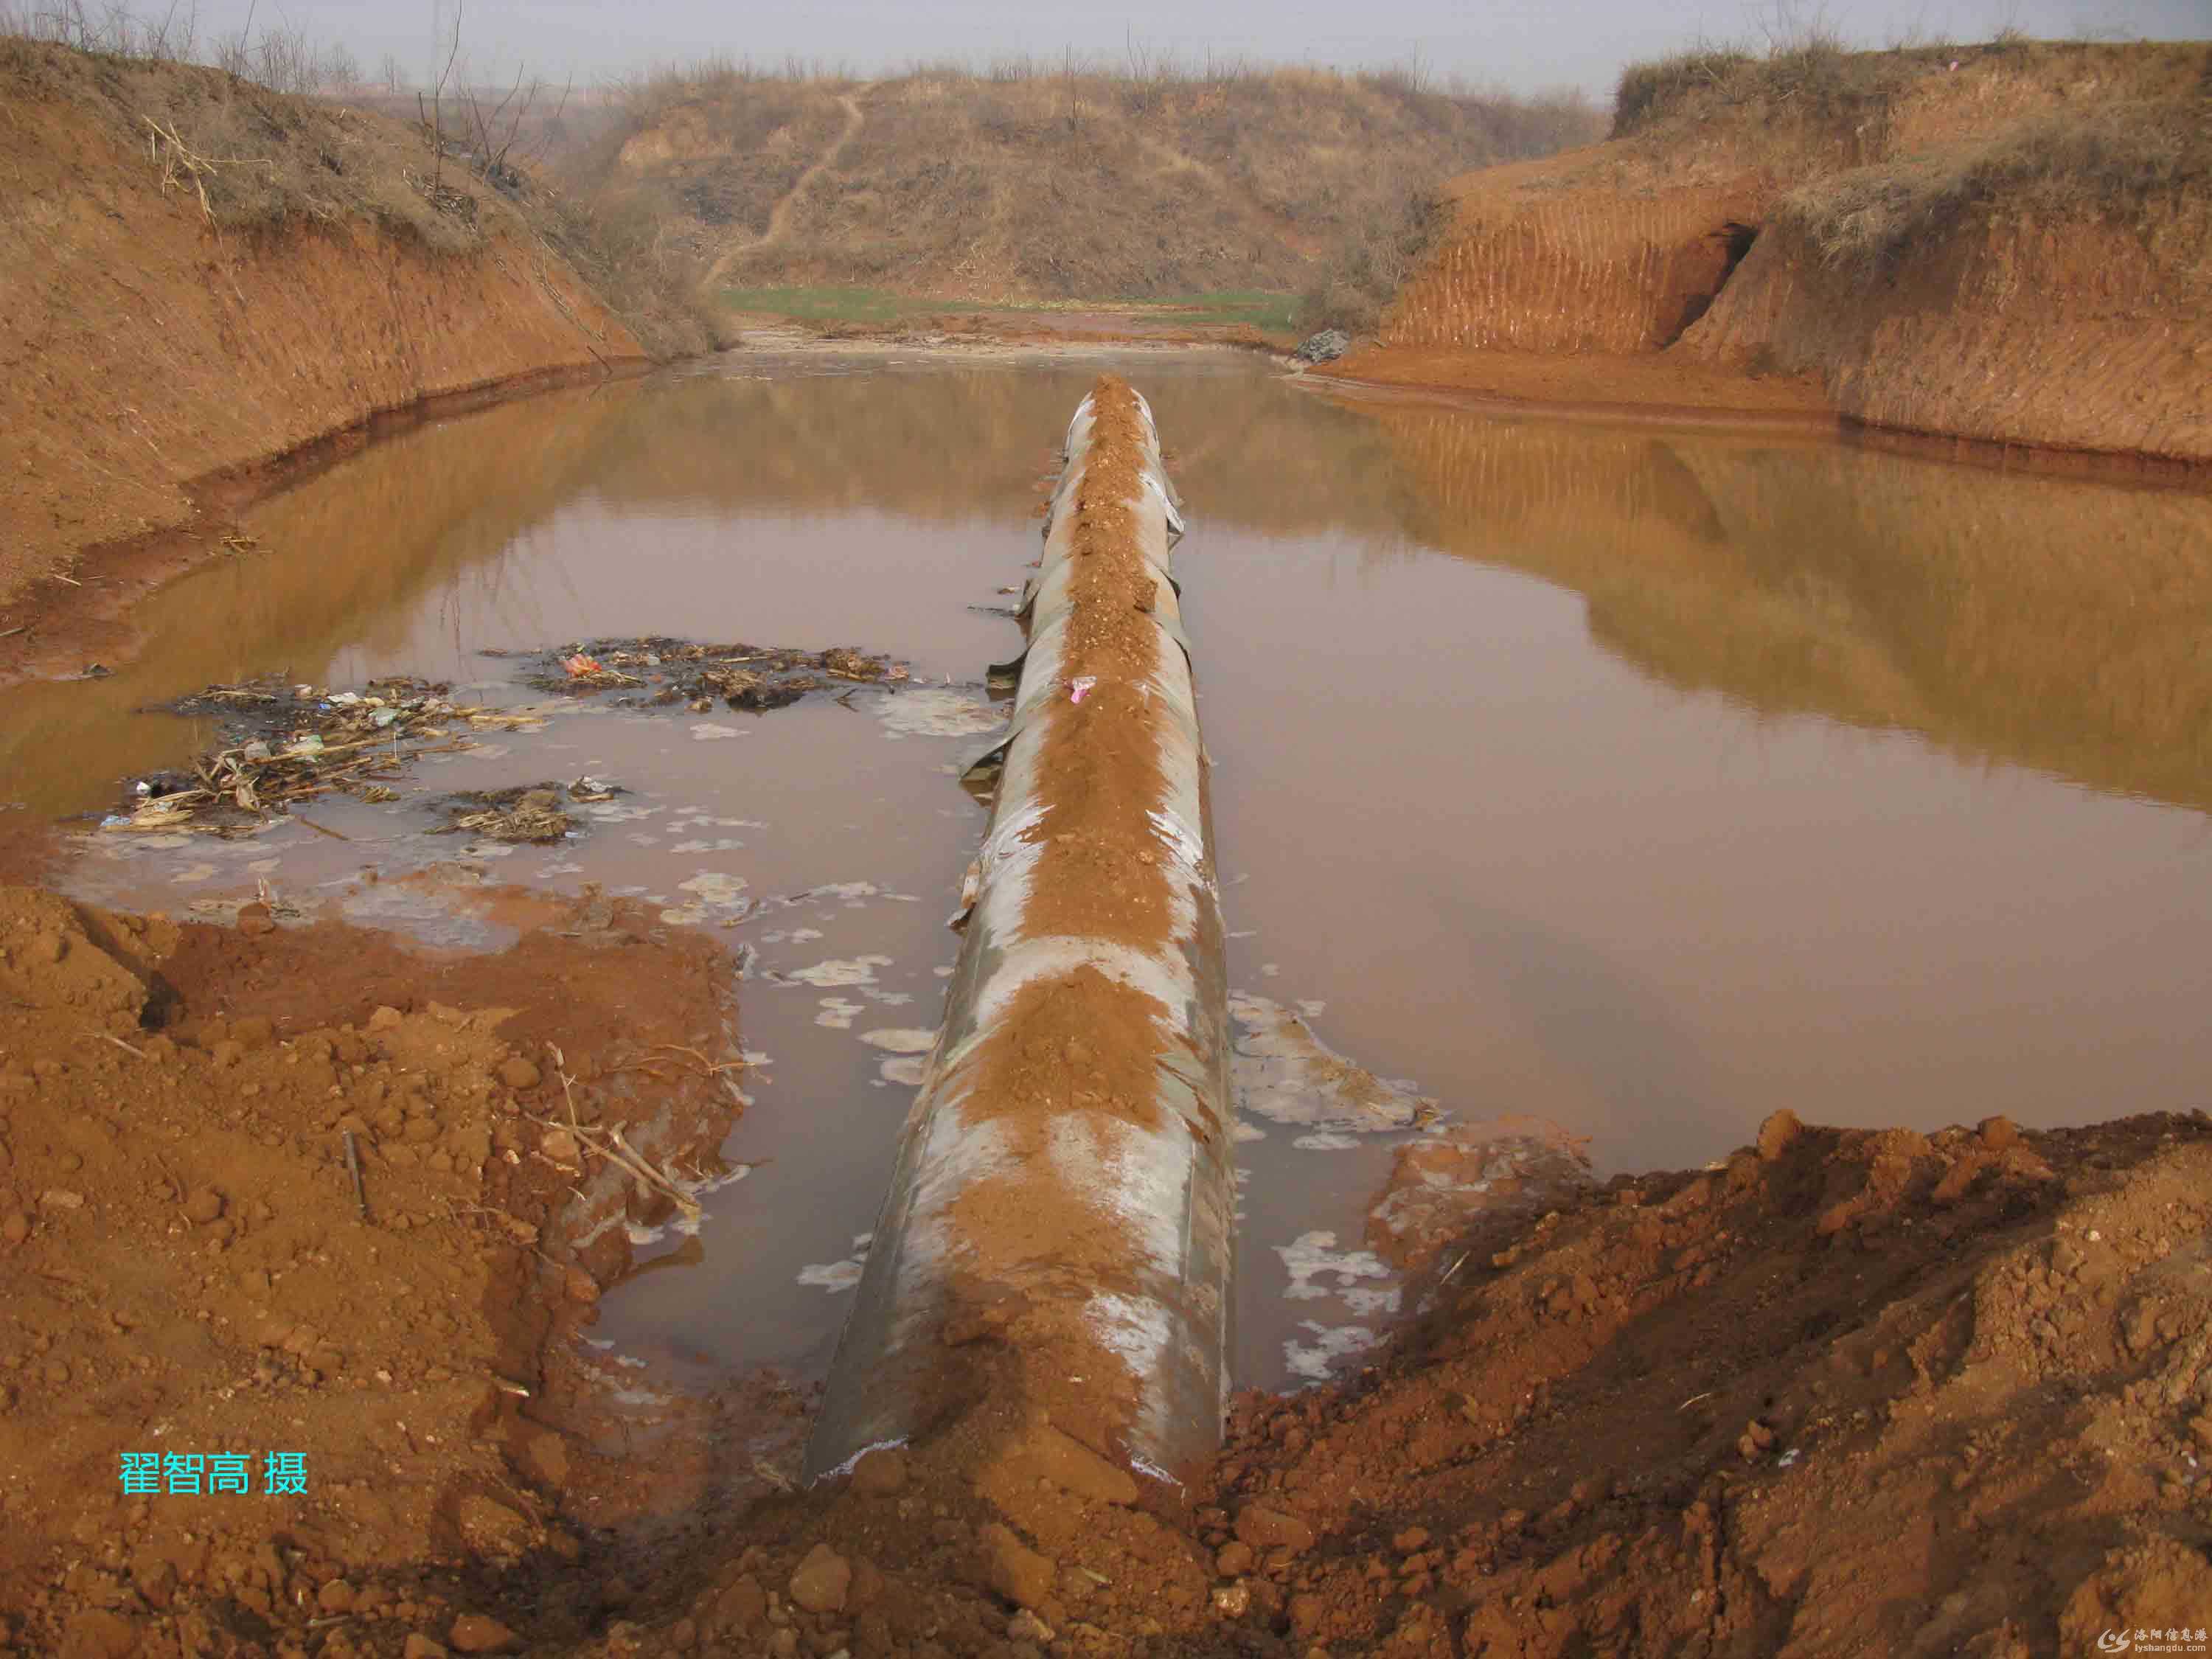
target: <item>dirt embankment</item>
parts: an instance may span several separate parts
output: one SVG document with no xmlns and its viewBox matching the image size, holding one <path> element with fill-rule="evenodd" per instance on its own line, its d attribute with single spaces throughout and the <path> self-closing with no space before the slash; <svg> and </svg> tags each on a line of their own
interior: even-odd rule
<svg viewBox="0 0 2212 1659">
<path fill-rule="evenodd" d="M 690 1652 L 850 1652 L 859 1655 L 1484 1656 L 1969 1654 L 2012 1658 L 2090 1650 L 2109 1630 L 2203 1628 L 2212 1587 L 2203 1546 L 2212 1532 L 2212 1302 L 2203 1285 L 2212 1118 L 2155 1118 L 2032 1136 L 1999 1118 L 1936 1134 L 1811 1129 L 1781 1113 L 1750 1146 L 1707 1171 L 1620 1179 L 1470 1252 L 1446 1252 L 1429 1319 L 1385 1365 L 1341 1388 L 1239 1401 L 1231 1441 L 1191 1515 L 1162 1525 L 1050 1429 L 981 1477 L 959 1463 L 973 1423 L 865 1464 L 847 1487 L 770 1504 L 705 1556 L 690 1584 L 667 1579 L 657 1612 L 586 1650 L 605 1659 Z"/>
<path fill-rule="evenodd" d="M 580 224 L 541 198 L 512 201 L 451 157 L 437 165 L 422 138 L 385 119 L 271 93 L 210 70 L 108 59 L 19 40 L 0 40 L 0 164 L 9 180 L 0 224 L 0 630 L 23 626 L 56 600 L 106 610 L 102 558 L 78 559 L 172 532 L 209 532 L 225 480 L 380 414 L 455 393 L 611 369 L 697 343 L 683 319 L 654 304 L 610 306 L 556 244 L 591 253 Z"/>
<path fill-rule="evenodd" d="M 1867 268 L 1827 258 L 1813 228 L 1789 222 L 1768 230 L 1678 349 L 1692 362 L 1819 374 L 1832 404 L 1847 417 L 1872 426 L 1994 443 L 2121 452 L 2173 461 L 2212 462 L 2212 178 L 2203 193 L 2176 202 L 2155 238 L 2136 237 L 2092 211 L 1984 221 L 1926 240 L 1902 236 L 1867 295 Z"/>
<path fill-rule="evenodd" d="M 624 1223 L 665 1221 L 675 1199 L 633 1182 L 610 1147 L 672 1170 L 712 1154 L 727 1127 L 728 967 L 712 945 L 602 900 L 579 902 L 500 956 L 435 963 L 341 926 L 286 927 L 250 906 L 233 928 L 103 914 L 21 889 L 0 893 L 0 1653 L 436 1659 L 455 1650 L 643 1659 L 696 1654 L 1196 1656 L 1970 1653 L 1994 1659 L 2092 1650 L 2102 1633 L 2212 1621 L 2212 1297 L 2206 1289 L 2212 1121 L 2204 1112 L 2031 1134 L 1999 1118 L 1934 1134 L 1813 1128 L 1778 1113 L 1749 1146 L 1705 1170 L 1617 1178 L 1435 1249 L 1423 1320 L 1373 1371 L 1305 1395 L 1240 1398 L 1227 1449 L 1180 1506 L 1149 1507 L 1134 1482 L 1041 1412 L 993 1396 L 816 1491 L 779 1494 L 804 1427 L 803 1401 L 770 1384 L 623 1411 L 577 1335 L 628 1261 Z M 343 1158 L 349 1130 L 363 1167 L 364 1217 Z"/>
<path fill-rule="evenodd" d="M 732 1060 L 731 972 L 717 946 L 603 900 L 515 920 L 544 923 L 504 954 L 434 963 L 348 927 L 282 927 L 254 905 L 230 928 L 81 909 L 44 892 L 0 887 L 0 1652 L 41 1655 L 397 1653 L 410 1635 L 447 1640 L 459 1619 L 532 1624 L 536 1640 L 578 1639 L 597 1629 L 617 1554 L 723 1490 L 699 1401 L 682 1452 L 643 1470 L 626 1452 L 666 1412 L 609 1412 L 610 1386 L 572 1337 L 630 1260 L 626 1224 L 666 1222 L 678 1193 L 635 1182 L 606 1154 L 617 1136 L 656 1170 L 712 1162 L 735 1109 L 716 1067 Z"/>
<path fill-rule="evenodd" d="M 1759 412 L 1828 410 L 1855 423 L 1996 443 L 2122 453 L 2189 465 L 2212 463 L 2212 424 L 2202 397 L 2212 340 L 2212 47 L 2021 44 L 1856 56 L 1817 50 L 1760 60 L 1717 53 L 1653 68 L 1623 105 L 1613 140 L 1571 155 L 1472 173 L 1452 185 L 1453 222 L 1386 317 L 1377 346 L 1335 366 L 1347 378 L 1615 405 L 1677 404 Z"/>
</svg>

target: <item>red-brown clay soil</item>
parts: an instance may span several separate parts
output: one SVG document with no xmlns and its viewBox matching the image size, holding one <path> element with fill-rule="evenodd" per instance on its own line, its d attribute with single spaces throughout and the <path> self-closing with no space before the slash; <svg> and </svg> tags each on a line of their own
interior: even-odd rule
<svg viewBox="0 0 2212 1659">
<path fill-rule="evenodd" d="M 1187 1522 L 1157 1522 L 1048 1425 L 994 1474 L 963 1473 L 964 1438 L 1006 1425 L 967 1424 L 910 1450 L 872 1455 L 845 1491 L 775 1503 L 751 1517 L 690 1597 L 586 1650 L 596 1656 L 723 1653 L 1431 1655 L 2081 1653 L 2108 1629 L 2212 1626 L 2212 1494 L 2199 1463 L 2212 1449 L 2212 1298 L 2203 1276 L 2212 1119 L 2150 1118 L 2033 1136 L 2000 1119 L 1937 1134 L 1810 1129 L 1778 1113 L 1749 1147 L 1711 1170 L 1618 1181 L 1531 1222 L 1514 1243 L 1447 1265 L 1430 1314 L 1382 1365 L 1343 1388 L 1238 1401 L 1230 1444 Z"/>
<path fill-rule="evenodd" d="M 623 1225 L 585 1231 L 593 1218 L 665 1218 L 674 1200 L 610 1168 L 601 1149 L 615 1129 L 658 1167 L 710 1160 L 732 1115 L 728 959 L 705 939 L 659 928 L 632 908 L 589 898 L 501 955 L 431 963 L 342 926 L 280 928 L 251 906 L 234 930 L 83 910 L 47 893 L 0 888 L 0 1651 L 64 1655 L 396 1651 L 411 1631 L 446 1637 L 462 1615 L 542 1622 L 541 1637 L 591 1630 L 616 1573 L 585 1572 L 616 1527 L 650 1532 L 709 1496 L 712 1401 L 696 1405 L 684 1449 L 645 1472 L 625 1455 L 646 1419 L 612 1414 L 568 1338 L 629 1261 Z M 125 1490 L 125 1456 L 247 1457 L 249 1492 L 207 1490 L 215 1464 L 164 1466 L 147 1492 Z M 303 1490 L 267 1493 L 270 1453 L 301 1455 Z M 359 1212 L 343 1146 L 353 1133 L 368 1211 Z"/>
<path fill-rule="evenodd" d="M 703 1161 L 726 1126 L 727 966 L 712 945 L 590 898 L 500 956 L 429 962 L 346 928 L 210 927 L 102 914 L 20 888 L 0 897 L 0 1653 L 78 1656 L 558 1654 L 1144 1655 L 2080 1653 L 2106 1629 L 2212 1626 L 2212 1297 L 2205 1276 L 2212 1117 L 2151 1117 L 2032 1135 L 2000 1119 L 1935 1134 L 1809 1128 L 1778 1113 L 1749 1146 L 1709 1170 L 1557 1187 L 1549 1209 L 1431 1255 L 1424 1316 L 1374 1368 L 1338 1388 L 1237 1401 L 1228 1447 L 1185 1508 L 1164 1508 L 1012 1389 L 822 1492 L 767 1497 L 803 1427 L 802 1401 L 766 1386 L 625 1420 L 566 1342 L 627 1261 L 619 1227 L 581 1249 L 570 1182 L 649 1220 L 668 1200 L 593 1180 L 606 1127 Z M 121 1457 L 252 1453 L 251 1494 L 125 1493 Z M 263 1493 L 269 1451 L 303 1455 L 306 1492 Z M 361 1148 L 369 1218 L 356 1213 L 341 1146 L 349 1127 Z"/>
<path fill-rule="evenodd" d="M 1665 356 L 1698 372 L 1760 367 L 1818 377 L 1839 415 L 1871 428 L 1996 444 L 2026 444 L 2062 452 L 2109 453 L 2203 469 L 2212 466 L 2212 404 L 2203 390 L 2212 375 L 2212 283 L 2169 254 L 2087 218 L 2000 222 L 1912 248 L 1869 298 L 1864 282 L 1827 268 L 1800 237 L 1776 231 L 1753 247 L 1705 314 Z M 2172 245 L 2199 250 L 2212 243 L 2212 203 L 2197 200 L 2172 233 Z"/>
</svg>

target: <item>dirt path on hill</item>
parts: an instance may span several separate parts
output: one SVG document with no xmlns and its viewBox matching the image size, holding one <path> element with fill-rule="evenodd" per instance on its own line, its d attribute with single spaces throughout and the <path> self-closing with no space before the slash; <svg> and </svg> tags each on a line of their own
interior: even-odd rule
<svg viewBox="0 0 2212 1659">
<path fill-rule="evenodd" d="M 1288 246 L 1308 260 L 1318 258 L 1326 250 L 1323 242 L 1300 227 L 1290 216 L 1260 201 L 1247 187 L 1225 178 L 1216 167 L 1176 147 L 1140 131 L 1133 135 L 1138 147 L 1161 162 L 1165 171 L 1190 171 L 1224 196 L 1239 200 L 1247 210 L 1263 222 Z"/>
<path fill-rule="evenodd" d="M 799 201 L 835 164 L 865 123 L 865 112 L 859 100 L 878 83 L 871 81 L 837 98 L 846 114 L 846 125 L 773 206 L 764 231 L 754 240 L 726 251 L 715 263 L 701 286 L 710 290 L 720 283 L 728 268 L 743 256 L 779 244 L 786 235 Z"/>
</svg>

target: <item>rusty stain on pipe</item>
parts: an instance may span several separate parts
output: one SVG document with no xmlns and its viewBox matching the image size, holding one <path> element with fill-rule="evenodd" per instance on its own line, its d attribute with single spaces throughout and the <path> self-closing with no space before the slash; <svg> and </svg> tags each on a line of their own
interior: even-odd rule
<svg viewBox="0 0 2212 1659">
<path fill-rule="evenodd" d="M 981 763 L 1001 769 L 991 823 L 963 894 L 963 945 L 807 1455 L 810 1476 L 836 1473 L 871 1447 L 921 1437 L 981 1404 L 1040 1416 L 1171 1494 L 1218 1446 L 1225 1393 L 1234 1203 L 1224 950 L 1204 757 L 1169 554 L 1182 527 L 1149 405 L 1126 382 L 1104 375 L 1076 410 L 1045 528 L 1045 555 L 1023 602 L 1028 641 L 1007 733 Z"/>
</svg>

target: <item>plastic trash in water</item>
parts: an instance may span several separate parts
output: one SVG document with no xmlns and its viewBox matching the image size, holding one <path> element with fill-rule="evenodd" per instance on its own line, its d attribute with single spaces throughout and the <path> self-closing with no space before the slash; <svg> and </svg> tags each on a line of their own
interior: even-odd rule
<svg viewBox="0 0 2212 1659">
<path fill-rule="evenodd" d="M 288 756 L 301 757 L 311 757 L 319 755 L 324 751 L 324 741 L 320 735 L 310 733 L 295 738 L 284 751 Z"/>
<path fill-rule="evenodd" d="M 371 724 L 380 729 L 391 726 L 398 719 L 398 711 L 389 708 L 379 708 L 371 714 Z"/>
<path fill-rule="evenodd" d="M 1097 676 L 1079 676 L 1069 682 L 1070 701 L 1078 705 L 1097 685 Z"/>
<path fill-rule="evenodd" d="M 562 665 L 570 676 L 576 677 L 599 674 L 607 672 L 595 659 L 580 652 L 563 659 Z"/>
</svg>

